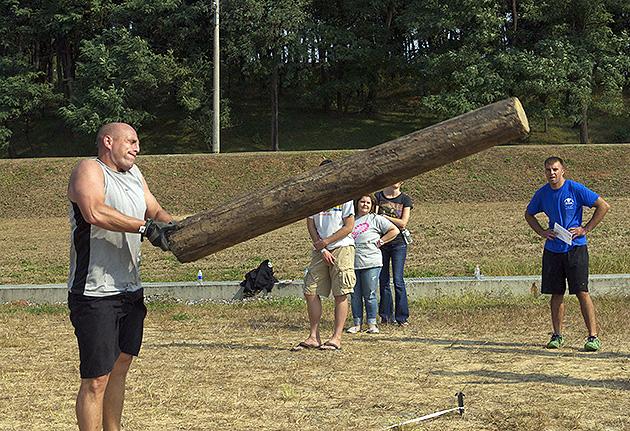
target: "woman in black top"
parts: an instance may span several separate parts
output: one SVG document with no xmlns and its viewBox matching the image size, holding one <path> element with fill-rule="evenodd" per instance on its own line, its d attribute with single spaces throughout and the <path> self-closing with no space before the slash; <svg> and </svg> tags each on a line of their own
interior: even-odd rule
<svg viewBox="0 0 630 431">
<path fill-rule="evenodd" d="M 406 289 L 403 274 L 407 251 L 407 245 L 403 237 L 402 230 L 406 228 L 410 215 L 410 211 L 413 207 L 411 198 L 400 190 L 402 181 L 390 186 L 375 194 L 378 204 L 376 212 L 389 220 L 397 226 L 401 232 L 395 239 L 382 246 L 383 264 L 379 280 L 380 294 L 379 315 L 383 324 L 396 322 L 401 326 L 408 326 L 409 310 Z M 390 287 L 390 262 L 391 260 L 392 274 L 394 283 L 395 295 L 393 299 Z M 395 299 L 395 312 L 394 304 Z"/>
</svg>

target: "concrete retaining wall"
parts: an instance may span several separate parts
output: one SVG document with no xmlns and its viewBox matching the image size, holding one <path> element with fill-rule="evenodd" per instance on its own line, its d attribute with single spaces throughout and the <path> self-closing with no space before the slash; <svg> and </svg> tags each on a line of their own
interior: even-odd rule
<svg viewBox="0 0 630 431">
<path fill-rule="evenodd" d="M 473 293 L 495 296 L 523 296 L 530 295 L 534 292 L 540 293 L 540 276 L 520 276 L 516 277 L 488 277 L 478 280 L 468 277 L 442 278 L 413 278 L 405 279 L 409 300 L 416 300 L 424 297 L 457 296 Z M 238 281 L 233 282 L 204 282 L 202 286 L 198 286 L 194 283 L 144 283 L 145 296 L 166 295 L 188 301 L 205 299 L 224 300 L 242 300 L 242 288 Z M 33 303 L 58 303 L 67 301 L 67 289 L 65 285 L 19 285 L 15 286 L 0 286 L 0 304 L 17 300 L 26 300 Z M 589 290 L 593 296 L 604 295 L 624 297 L 630 295 L 630 274 L 610 274 L 608 275 L 591 275 L 589 279 Z M 302 296 L 303 280 L 296 280 L 292 282 L 277 283 L 270 294 L 275 297 Z"/>
</svg>

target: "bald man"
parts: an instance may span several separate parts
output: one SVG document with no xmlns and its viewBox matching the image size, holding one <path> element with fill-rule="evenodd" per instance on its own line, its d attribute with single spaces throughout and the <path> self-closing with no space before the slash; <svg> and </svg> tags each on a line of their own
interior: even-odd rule
<svg viewBox="0 0 630 431">
<path fill-rule="evenodd" d="M 122 123 L 108 123 L 101 128 L 97 136 L 98 158 L 81 161 L 71 173 L 67 193 L 70 206 L 71 239 L 68 307 L 79 346 L 81 383 L 76 402 L 76 414 L 80 430 L 120 430 L 126 378 L 133 357 L 138 355 L 142 341 L 143 323 L 146 313 L 139 271 L 141 240 L 145 237 L 164 250 L 169 250 L 168 235 L 175 228 L 171 216 L 160 206 L 134 162 L 140 150 L 137 133 L 130 125 Z"/>
</svg>

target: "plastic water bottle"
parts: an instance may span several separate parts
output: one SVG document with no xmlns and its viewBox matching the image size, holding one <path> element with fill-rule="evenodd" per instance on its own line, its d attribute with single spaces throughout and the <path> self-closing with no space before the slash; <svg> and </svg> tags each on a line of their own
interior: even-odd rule
<svg viewBox="0 0 630 431">
<path fill-rule="evenodd" d="M 474 270 L 474 278 L 478 280 L 482 278 L 481 277 L 480 267 L 477 265 Z"/>
<path fill-rule="evenodd" d="M 408 229 L 404 228 L 401 232 L 403 236 L 403 238 L 406 244 L 411 244 L 413 241 L 413 239 Z"/>
<path fill-rule="evenodd" d="M 203 284 L 203 274 L 201 270 L 199 270 L 197 274 L 197 286 L 202 286 Z"/>
</svg>

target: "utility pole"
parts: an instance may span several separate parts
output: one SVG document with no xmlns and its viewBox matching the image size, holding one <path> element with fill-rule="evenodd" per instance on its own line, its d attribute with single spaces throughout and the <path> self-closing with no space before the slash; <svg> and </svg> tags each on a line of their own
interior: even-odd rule
<svg viewBox="0 0 630 431">
<path fill-rule="evenodd" d="M 220 71 L 219 38 L 219 0 L 213 0 L 214 18 L 214 29 L 213 70 L 213 123 L 212 146 L 212 153 L 220 153 Z"/>
</svg>

